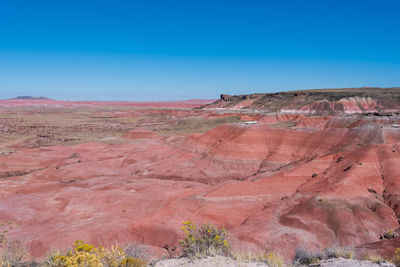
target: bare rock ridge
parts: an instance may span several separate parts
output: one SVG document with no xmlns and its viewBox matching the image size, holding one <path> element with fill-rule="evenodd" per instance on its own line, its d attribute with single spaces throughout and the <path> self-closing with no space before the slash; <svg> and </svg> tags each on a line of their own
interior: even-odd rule
<svg viewBox="0 0 400 267">
<path fill-rule="evenodd" d="M 202 107 L 204 108 L 214 108 L 245 109 L 258 110 L 270 112 L 302 113 L 312 115 L 331 115 L 347 113 L 382 112 L 391 112 L 400 110 L 400 87 L 385 88 L 365 87 L 360 88 L 324 89 L 305 90 L 273 93 L 260 93 L 244 95 L 233 95 L 221 94 L 220 100 Z"/>
</svg>

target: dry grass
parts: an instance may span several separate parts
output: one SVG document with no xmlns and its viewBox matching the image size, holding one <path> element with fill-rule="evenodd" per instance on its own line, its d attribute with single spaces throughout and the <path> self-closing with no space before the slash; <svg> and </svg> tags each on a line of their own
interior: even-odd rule
<svg viewBox="0 0 400 267">
<path fill-rule="evenodd" d="M 279 128 L 284 129 L 290 128 L 296 126 L 296 122 L 292 121 L 282 121 L 275 124 L 270 125 L 275 128 Z"/>
<path fill-rule="evenodd" d="M 400 266 L 400 248 L 396 248 L 395 253 L 393 254 L 395 254 L 391 260 L 391 262 L 397 266 Z"/>
<path fill-rule="evenodd" d="M 267 251 L 261 255 L 257 255 L 250 252 L 246 253 L 237 253 L 237 252 L 232 255 L 233 259 L 240 263 L 266 263 L 268 266 L 273 267 L 280 267 L 289 266 L 284 259 L 280 254 L 272 251 Z"/>
<path fill-rule="evenodd" d="M 213 119 L 198 119 L 194 118 L 190 119 L 182 119 L 175 123 L 154 128 L 154 131 L 162 135 L 177 135 L 197 133 L 204 133 L 213 128 L 220 125 L 228 123 L 232 123 L 240 121 L 240 117 L 236 116 L 230 116 L 232 117 Z"/>
<path fill-rule="evenodd" d="M 377 263 L 384 262 L 385 260 L 382 256 L 375 254 L 369 254 L 365 256 L 364 259 L 365 260 L 375 263 Z"/>
<path fill-rule="evenodd" d="M 354 249 L 349 247 L 344 247 L 337 246 L 333 247 L 326 249 L 325 253 L 325 257 L 328 258 L 338 258 L 353 259 L 354 257 Z"/>
<path fill-rule="evenodd" d="M 315 264 L 319 264 L 320 260 L 322 260 L 324 257 L 323 253 L 319 252 L 315 252 L 311 251 L 301 248 L 296 248 L 294 261 L 295 261 L 296 264 L 302 264 L 306 265 Z"/>
<path fill-rule="evenodd" d="M 18 266 L 23 262 L 29 260 L 30 257 L 22 243 L 18 241 L 14 241 L 10 242 L 7 242 L 0 250 L 0 266 Z"/>
</svg>

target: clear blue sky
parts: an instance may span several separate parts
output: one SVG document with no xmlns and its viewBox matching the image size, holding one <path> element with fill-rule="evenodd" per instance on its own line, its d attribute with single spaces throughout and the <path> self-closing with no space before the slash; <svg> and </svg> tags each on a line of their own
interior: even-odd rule
<svg viewBox="0 0 400 267">
<path fill-rule="evenodd" d="M 387 87 L 400 85 L 400 0 L 291 0 L 260 1 L 246 0 L 184 0 L 180 1 L 126 0 L 51 0 L 47 1 L 37 0 L 0 0 L 0 98 L 8 98 L 20 95 L 45 96 L 57 99 L 76 100 L 164 100 L 202 98 L 217 98 L 221 92 L 235 94 L 310 88 L 377 86 Z"/>
</svg>

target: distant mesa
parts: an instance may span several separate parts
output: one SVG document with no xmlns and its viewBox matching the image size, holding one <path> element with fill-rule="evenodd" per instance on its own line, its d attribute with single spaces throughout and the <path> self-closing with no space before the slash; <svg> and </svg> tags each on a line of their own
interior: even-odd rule
<svg viewBox="0 0 400 267">
<path fill-rule="evenodd" d="M 347 113 L 391 112 L 396 112 L 400 111 L 400 87 L 385 88 L 369 87 L 362 87 L 360 88 L 319 89 L 307 90 L 301 90 L 272 93 L 258 93 L 243 95 L 235 95 L 221 94 L 220 99 L 211 104 L 203 105 L 202 108 L 211 109 L 241 109 L 254 110 L 268 112 L 303 113 L 311 115 L 333 115 Z"/>
<path fill-rule="evenodd" d="M 19 96 L 9 99 L 12 100 L 51 100 L 51 99 L 47 97 L 42 97 L 44 96 L 40 97 L 24 96 Z"/>
</svg>

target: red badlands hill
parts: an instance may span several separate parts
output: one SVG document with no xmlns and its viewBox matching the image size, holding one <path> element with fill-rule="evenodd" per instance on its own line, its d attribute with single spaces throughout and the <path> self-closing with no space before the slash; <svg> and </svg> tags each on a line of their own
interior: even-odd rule
<svg viewBox="0 0 400 267">
<path fill-rule="evenodd" d="M 379 238 L 386 232 L 399 229 L 400 202 L 400 116 L 395 109 L 399 102 L 381 102 L 383 90 L 368 103 L 377 103 L 374 109 L 365 109 L 362 113 L 330 112 L 264 112 L 257 106 L 248 106 L 247 110 L 214 109 L 231 100 L 220 100 L 204 109 L 181 110 L 165 109 L 103 108 L 92 111 L 108 127 L 117 127 L 119 132 L 95 141 L 63 145 L 58 143 L 28 148 L 19 147 L 0 156 L 0 221 L 13 222 L 20 225 L 9 233 L 9 238 L 18 239 L 26 244 L 34 255 L 41 256 L 51 249 L 64 247 L 78 239 L 96 243 L 111 244 L 136 241 L 150 246 L 159 254 L 165 244 L 174 245 L 182 233 L 180 229 L 182 221 L 208 222 L 226 227 L 231 234 L 231 242 L 235 250 L 259 252 L 270 248 L 291 257 L 296 247 L 320 250 L 336 245 L 356 247 L 358 253 L 371 253 L 375 251 L 389 255 L 400 243 L 396 238 L 388 240 Z M 8 124 L 10 120 L 36 119 L 32 132 L 40 127 L 37 116 L 46 116 L 47 107 L 29 109 L 12 106 L 0 109 L 1 121 L 9 130 L 0 136 L 5 140 L 10 139 L 12 134 L 26 129 L 25 123 L 15 130 Z M 82 131 L 95 126 L 89 124 L 94 117 L 82 111 L 64 107 L 56 110 L 61 118 L 83 116 L 87 126 Z M 330 103 L 337 92 L 323 91 L 329 97 L 317 101 Z M 43 127 L 49 137 L 54 130 L 56 137 L 60 126 Z M 390 89 L 388 95 L 395 96 L 395 89 Z M 353 106 L 364 108 L 358 101 Z M 49 124 L 49 116 L 42 120 Z M 336 102 L 354 101 L 339 99 Z M 254 125 L 247 121 L 258 121 Z"/>
</svg>

